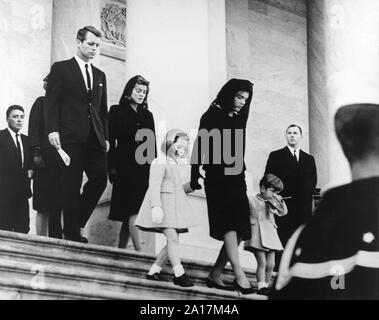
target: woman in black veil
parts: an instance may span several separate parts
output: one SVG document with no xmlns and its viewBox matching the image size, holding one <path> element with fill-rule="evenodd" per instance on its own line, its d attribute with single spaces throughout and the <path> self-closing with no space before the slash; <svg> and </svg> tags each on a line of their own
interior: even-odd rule
<svg viewBox="0 0 379 320">
<path fill-rule="evenodd" d="M 191 159 L 191 189 L 201 189 L 198 180 L 201 176 L 198 168 L 202 165 L 205 172 L 204 186 L 207 201 L 210 232 L 210 237 L 224 242 L 214 266 L 206 281 L 207 286 L 223 289 L 227 289 L 221 278 L 221 274 L 226 263 L 230 260 L 235 276 L 234 289 L 245 294 L 252 293 L 253 289 L 240 265 L 238 247 L 241 241 L 251 238 L 249 211 L 249 204 L 246 192 L 245 172 L 246 168 L 244 163 L 246 128 L 253 91 L 253 85 L 250 81 L 241 79 L 230 79 L 222 88 L 208 109 L 201 117 L 200 124 Z"/>
</svg>

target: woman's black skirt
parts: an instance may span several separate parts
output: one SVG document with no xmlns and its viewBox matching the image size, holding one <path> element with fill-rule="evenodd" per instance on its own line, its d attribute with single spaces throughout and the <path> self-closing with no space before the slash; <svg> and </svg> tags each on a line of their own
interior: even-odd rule
<svg viewBox="0 0 379 320">
<path fill-rule="evenodd" d="M 207 202 L 210 231 L 210 236 L 215 239 L 223 241 L 225 233 L 229 231 L 236 231 L 241 240 L 247 240 L 251 238 L 249 203 L 246 191 L 245 175 L 244 173 L 234 176 L 227 176 L 211 177 L 207 176 L 205 180 L 205 190 Z"/>
</svg>

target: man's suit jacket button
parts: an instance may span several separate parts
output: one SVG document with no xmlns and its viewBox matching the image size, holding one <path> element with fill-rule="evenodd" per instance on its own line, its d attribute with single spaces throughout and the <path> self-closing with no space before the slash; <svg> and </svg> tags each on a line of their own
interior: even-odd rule
<svg viewBox="0 0 379 320">
<path fill-rule="evenodd" d="M 89 120 L 91 117 L 91 115 L 88 115 Z"/>
</svg>

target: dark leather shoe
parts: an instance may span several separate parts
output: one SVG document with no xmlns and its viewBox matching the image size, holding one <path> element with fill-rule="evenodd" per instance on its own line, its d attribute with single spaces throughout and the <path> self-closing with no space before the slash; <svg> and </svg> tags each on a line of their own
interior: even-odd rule
<svg viewBox="0 0 379 320">
<path fill-rule="evenodd" d="M 208 288 L 215 288 L 223 290 L 233 291 L 234 290 L 233 287 L 224 285 L 221 285 L 213 280 L 209 278 L 206 278 L 205 283 Z"/>
<path fill-rule="evenodd" d="M 88 239 L 86 237 L 80 236 L 79 238 L 79 242 L 86 243 L 88 243 Z"/>
<path fill-rule="evenodd" d="M 65 240 L 73 241 L 83 243 L 88 243 L 88 239 L 79 235 L 80 236 L 70 237 L 65 237 Z"/>
<path fill-rule="evenodd" d="M 251 286 L 247 288 L 243 287 L 239 285 L 236 279 L 235 279 L 233 283 L 234 288 L 238 293 L 242 293 L 244 295 L 251 294 L 256 292 L 256 290 Z"/>
<path fill-rule="evenodd" d="M 147 274 L 146 277 L 146 279 L 156 281 L 164 281 L 161 274 L 157 272 L 151 275 Z"/>
<path fill-rule="evenodd" d="M 261 295 L 265 295 L 268 296 L 270 291 L 270 289 L 266 287 L 262 288 L 257 291 L 257 294 Z"/>
<path fill-rule="evenodd" d="M 194 286 L 194 283 L 190 280 L 186 274 L 181 275 L 183 276 L 178 277 L 174 277 L 174 284 L 178 285 L 182 287 L 190 287 Z"/>
</svg>

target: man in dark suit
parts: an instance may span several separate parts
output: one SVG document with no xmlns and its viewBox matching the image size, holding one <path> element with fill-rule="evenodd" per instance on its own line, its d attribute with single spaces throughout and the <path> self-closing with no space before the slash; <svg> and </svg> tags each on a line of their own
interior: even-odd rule
<svg viewBox="0 0 379 320">
<path fill-rule="evenodd" d="M 24 233 L 29 233 L 29 207 L 28 200 L 31 196 L 30 184 L 30 180 L 28 176 L 29 162 L 29 146 L 27 136 L 19 133 L 24 123 L 24 110 L 21 106 L 13 105 L 8 108 L 6 115 L 8 128 L 0 131 L 0 229 Z"/>
<path fill-rule="evenodd" d="M 91 64 L 91 60 L 96 56 L 101 40 L 101 32 L 92 26 L 88 26 L 79 30 L 77 36 L 77 53 L 72 59 L 53 63 L 47 85 L 45 100 L 45 124 L 49 142 L 54 148 L 64 150 L 70 158 L 70 164 L 66 166 L 55 149 L 48 151 L 47 161 L 56 167 L 60 174 L 61 199 L 64 218 L 64 227 L 63 231 L 66 239 L 82 242 L 88 241 L 80 235 L 80 228 L 84 227 L 106 186 L 107 176 L 106 153 L 109 147 L 108 138 L 108 122 L 106 77 L 103 72 Z M 88 180 L 80 194 L 83 172 L 87 174 Z"/>
<path fill-rule="evenodd" d="M 313 157 L 300 149 L 300 142 L 302 138 L 302 131 L 301 127 L 295 124 L 291 124 L 286 130 L 287 146 L 279 150 L 271 152 L 266 165 L 265 174 L 273 174 L 279 177 L 283 182 L 284 188 L 281 194 L 284 197 L 292 197 L 289 199 L 285 200 L 288 208 L 288 215 L 277 219 L 279 237 L 284 245 L 295 230 L 312 216 L 312 195 L 315 189 L 317 182 L 317 175 L 315 161 Z"/>
<path fill-rule="evenodd" d="M 326 191 L 313 216 L 305 227 L 299 228 L 290 239 L 284 253 L 275 286 L 271 294 L 271 299 L 339 299 L 350 300 L 354 299 L 379 300 L 379 294 L 379 148 L 379 104 L 359 103 L 343 106 L 338 109 L 334 119 L 336 133 L 345 155 L 349 162 L 351 170 L 352 182 Z"/>
</svg>

